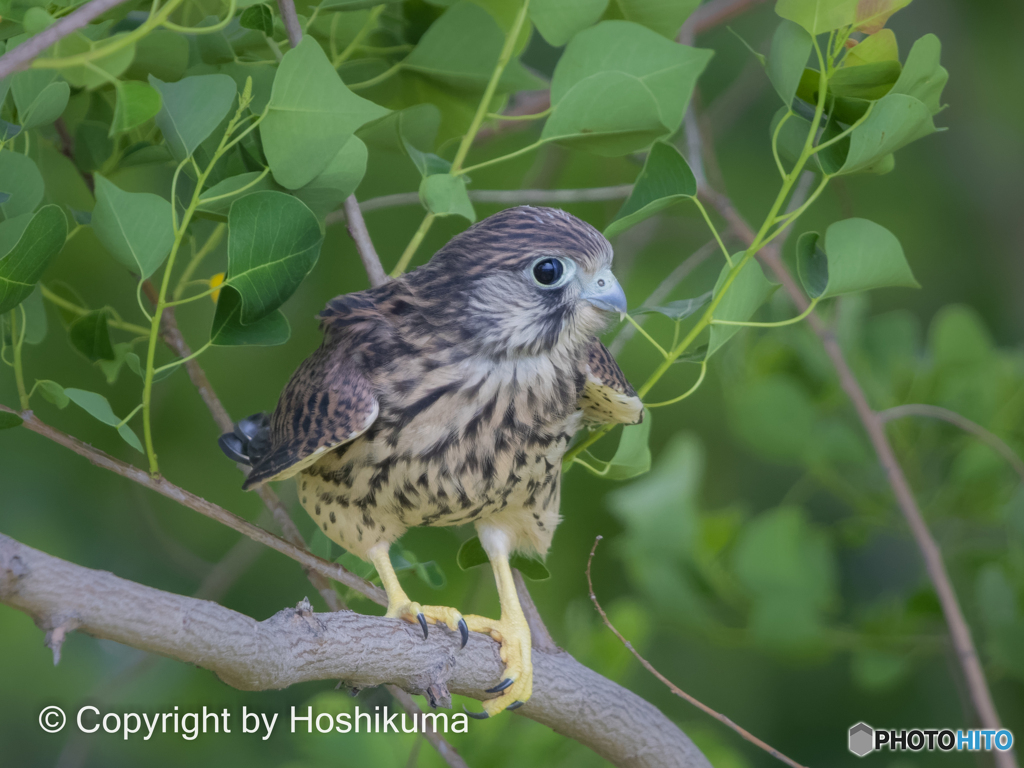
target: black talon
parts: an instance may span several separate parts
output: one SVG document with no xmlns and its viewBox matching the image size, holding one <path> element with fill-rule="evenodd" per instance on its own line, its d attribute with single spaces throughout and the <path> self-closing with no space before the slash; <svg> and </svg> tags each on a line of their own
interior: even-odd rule
<svg viewBox="0 0 1024 768">
<path fill-rule="evenodd" d="M 521 701 L 517 701 L 507 707 L 505 711 L 512 711 L 521 707 L 522 707 L 525 702 Z"/>
<path fill-rule="evenodd" d="M 488 719 L 490 715 L 485 711 L 478 713 L 470 712 L 463 704 L 463 709 L 466 715 L 474 719 L 481 720 Z"/>
<path fill-rule="evenodd" d="M 461 648 L 465 647 L 468 641 L 469 637 L 469 631 L 468 626 L 463 618 L 460 618 L 458 625 L 458 629 L 460 633 L 461 637 Z"/>
<path fill-rule="evenodd" d="M 490 693 L 498 693 L 505 690 L 513 684 L 513 679 L 507 678 L 500 683 L 496 686 L 492 688 L 486 690 L 485 692 Z"/>
<path fill-rule="evenodd" d="M 423 636 L 425 640 L 428 638 L 428 626 L 427 621 L 423 613 L 417 613 L 417 619 L 421 627 L 423 632 Z"/>
</svg>

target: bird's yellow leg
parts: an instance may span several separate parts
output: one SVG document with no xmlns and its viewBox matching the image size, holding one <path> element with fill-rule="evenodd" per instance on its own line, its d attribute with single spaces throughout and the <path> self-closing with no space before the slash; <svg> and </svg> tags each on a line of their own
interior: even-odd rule
<svg viewBox="0 0 1024 768">
<path fill-rule="evenodd" d="M 425 640 L 428 635 L 428 625 L 440 622 L 447 625 L 450 629 L 459 631 L 461 636 L 461 646 L 464 647 L 468 639 L 469 630 L 466 622 L 460 612 L 453 608 L 441 606 L 424 606 L 410 600 L 401 585 L 392 565 L 389 554 L 389 543 L 381 542 L 370 549 L 367 554 L 381 578 L 383 586 L 388 596 L 388 608 L 385 616 L 392 618 L 400 618 L 413 623 L 420 623 Z"/>
<path fill-rule="evenodd" d="M 468 615 L 464 617 L 470 630 L 488 634 L 501 645 L 501 658 L 506 666 L 504 676 L 496 686 L 487 691 L 500 694 L 482 702 L 486 717 L 495 715 L 506 709 L 516 708 L 529 699 L 532 693 L 531 633 L 518 598 L 509 561 L 510 548 L 507 535 L 502 531 L 480 525 L 478 529 L 481 541 L 490 559 L 496 582 L 500 604 L 501 616 L 497 621 L 480 616 Z"/>
</svg>

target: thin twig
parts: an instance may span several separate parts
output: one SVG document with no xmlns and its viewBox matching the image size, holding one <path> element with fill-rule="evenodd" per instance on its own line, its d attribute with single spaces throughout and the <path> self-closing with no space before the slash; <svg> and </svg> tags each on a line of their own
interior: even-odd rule
<svg viewBox="0 0 1024 768">
<path fill-rule="evenodd" d="M 691 38 L 720 25 L 732 19 L 753 7 L 762 4 L 766 0 L 713 0 L 703 5 L 699 6 L 687 20 L 680 34 L 686 33 Z"/>
<path fill-rule="evenodd" d="M 493 203 L 509 205 L 590 202 L 620 199 L 628 197 L 633 187 L 632 183 L 606 187 L 569 189 L 475 190 L 468 191 L 469 198 L 475 202 Z M 359 203 L 359 208 L 363 214 L 376 210 L 394 207 L 420 204 L 419 194 L 415 192 L 392 194 L 369 199 Z M 328 214 L 325 220 L 327 226 L 346 220 L 347 204 L 346 208 Z"/>
<path fill-rule="evenodd" d="M 63 38 L 84 27 L 91 21 L 106 12 L 128 1 L 126 0 L 92 0 L 61 19 L 0 57 L 0 79 L 27 67 L 32 60 Z"/>
<path fill-rule="evenodd" d="M 429 726 L 423 718 L 423 711 L 418 705 L 412 695 L 397 685 L 388 684 L 386 688 L 405 710 L 417 720 L 424 724 L 424 728 L 421 734 L 436 750 L 451 768 L 468 768 L 466 761 L 445 738 L 435 731 L 436 722 Z"/>
<path fill-rule="evenodd" d="M 984 728 L 999 730 L 1001 725 L 968 624 L 960 606 L 939 547 L 929 530 L 904 473 L 884 430 L 884 422 L 871 407 L 835 336 L 815 313 L 807 317 L 808 324 L 821 341 L 837 373 L 841 386 L 851 400 L 875 450 L 879 463 L 885 472 L 895 497 L 924 561 L 926 570 L 939 598 L 954 647 L 976 711 Z M 804 311 L 809 303 L 783 262 L 778 248 L 768 248 L 759 253 L 759 259 L 774 273 L 799 311 Z M 700 190 L 701 198 L 713 205 L 732 226 L 740 238 L 749 243 L 753 241 L 753 232 L 728 198 L 710 189 Z M 1016 760 L 1011 752 L 997 752 L 992 754 L 999 768 L 1017 768 Z"/>
<path fill-rule="evenodd" d="M 925 404 L 904 404 L 877 413 L 877 417 L 883 422 L 887 422 L 909 416 L 918 416 L 943 420 L 977 437 L 996 451 L 1008 462 L 1024 482 L 1024 462 L 1008 444 L 996 435 L 975 422 L 954 411 L 937 406 Z"/>
<path fill-rule="evenodd" d="M 301 42 L 303 35 L 293 0 L 276 0 L 289 41 L 291 47 L 294 48 Z"/>
<path fill-rule="evenodd" d="M 376 251 L 361 212 L 366 209 L 365 204 L 361 204 L 353 193 L 344 202 L 344 209 L 328 215 L 326 223 L 328 225 L 342 218 L 346 220 L 349 233 L 353 240 L 368 276 L 371 286 L 376 287 L 385 283 L 389 279 L 383 267 Z M 414 194 L 418 202 L 418 192 Z"/>
<path fill-rule="evenodd" d="M 384 591 L 338 565 L 322 559 L 295 545 L 172 483 L 161 476 L 153 477 L 140 468 L 130 465 L 40 421 L 31 411 L 18 412 L 0 404 L 0 412 L 17 414 L 23 419 L 25 427 L 75 452 L 95 465 L 133 481 L 227 526 L 289 557 L 319 574 L 350 587 L 382 606 L 388 605 Z"/>
<path fill-rule="evenodd" d="M 644 667 L 668 688 L 673 693 L 732 729 L 744 739 L 760 748 L 779 760 L 794 768 L 804 768 L 796 762 L 753 735 L 724 715 L 716 711 L 682 690 L 664 676 L 634 648 L 632 644 L 613 625 L 599 602 L 593 587 L 591 572 L 591 566 L 597 547 L 603 536 L 597 535 L 587 561 L 586 574 L 590 598 L 605 624 Z"/>
</svg>

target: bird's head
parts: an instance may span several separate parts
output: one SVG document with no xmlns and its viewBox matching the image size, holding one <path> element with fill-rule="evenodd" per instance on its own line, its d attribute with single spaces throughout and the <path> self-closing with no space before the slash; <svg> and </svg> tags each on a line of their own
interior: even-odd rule
<svg viewBox="0 0 1024 768">
<path fill-rule="evenodd" d="M 498 357 L 545 354 L 559 347 L 574 347 L 588 342 L 610 319 L 626 312 L 626 296 L 611 270 L 613 253 L 610 243 L 594 227 L 559 209 L 522 206 L 498 212 L 455 237 L 424 266 L 409 275 L 418 293 L 439 311 L 434 320 L 448 327 L 458 326 L 460 342 L 476 345 L 478 351 Z"/>
</svg>

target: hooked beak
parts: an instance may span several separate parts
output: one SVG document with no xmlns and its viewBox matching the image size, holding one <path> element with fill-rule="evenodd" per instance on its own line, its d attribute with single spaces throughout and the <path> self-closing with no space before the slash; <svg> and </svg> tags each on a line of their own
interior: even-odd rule
<svg viewBox="0 0 1024 768">
<path fill-rule="evenodd" d="M 621 320 L 625 316 L 627 309 L 627 301 L 623 289 L 612 273 L 610 267 L 598 273 L 590 284 L 581 295 L 582 298 L 601 310 L 618 313 Z"/>
</svg>

